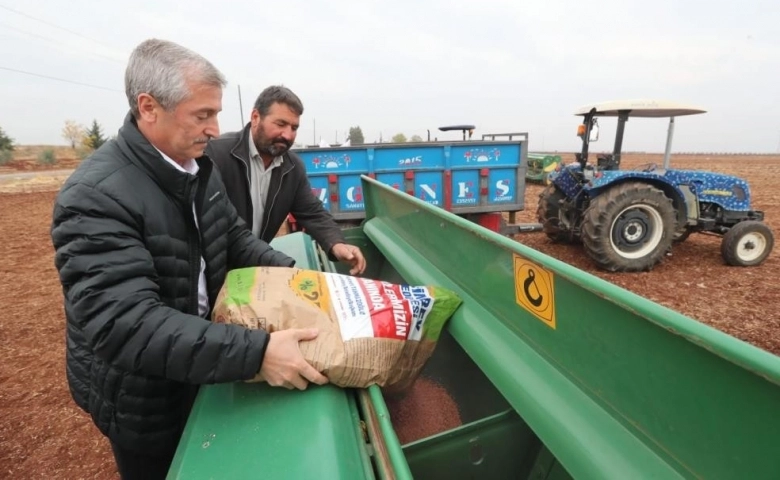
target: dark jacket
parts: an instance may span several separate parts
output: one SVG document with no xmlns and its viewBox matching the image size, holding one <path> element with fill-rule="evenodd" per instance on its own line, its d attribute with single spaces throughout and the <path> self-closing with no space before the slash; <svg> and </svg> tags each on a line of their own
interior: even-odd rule
<svg viewBox="0 0 780 480">
<path fill-rule="evenodd" d="M 280 168 L 275 168 L 272 172 L 261 229 L 260 238 L 267 242 L 271 241 L 278 232 L 288 214 L 292 213 L 298 223 L 318 242 L 325 252 L 329 254 L 333 245 L 337 243 L 346 243 L 343 234 L 330 213 L 323 206 L 321 201 L 312 192 L 303 161 L 293 151 L 283 155 L 283 161 Z M 209 142 L 206 152 L 219 169 L 226 186 L 228 196 L 236 208 L 238 214 L 247 224 L 251 232 L 255 220 L 250 192 L 249 143 L 251 123 L 247 125 L 242 131 L 227 133 Z"/>
<path fill-rule="evenodd" d="M 205 261 L 209 301 L 212 306 L 230 268 L 259 265 L 293 266 L 294 260 L 251 236 L 227 198 L 222 180 L 207 157 L 197 159 L 200 169 L 196 176 L 181 172 L 166 162 L 140 132 L 129 114 L 116 139 L 108 142 L 79 166 L 61 189 L 54 206 L 51 234 L 55 250 L 55 261 L 63 288 L 67 330 L 66 368 L 70 391 L 76 403 L 90 414 L 98 428 L 115 443 L 141 453 L 158 454 L 175 448 L 199 384 L 250 380 L 258 372 L 269 336 L 264 332 L 227 324 L 215 324 L 198 316 L 197 293 L 201 255 Z M 193 216 L 193 199 L 197 209 L 198 231 Z"/>
</svg>

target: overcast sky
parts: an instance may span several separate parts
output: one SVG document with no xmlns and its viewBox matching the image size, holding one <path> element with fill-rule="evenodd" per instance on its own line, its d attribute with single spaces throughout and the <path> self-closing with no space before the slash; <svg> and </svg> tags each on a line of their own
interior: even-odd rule
<svg viewBox="0 0 780 480">
<path fill-rule="evenodd" d="M 612 100 L 644 98 L 669 100 L 703 107 L 707 114 L 677 119 L 673 151 L 742 152 L 780 152 L 780 11 L 777 0 L 710 1 L 686 0 L 623 1 L 409 0 L 377 1 L 191 1 L 0 0 L 0 126 L 19 144 L 66 144 L 60 133 L 67 118 L 88 126 L 95 118 L 109 136 L 115 134 L 128 108 L 123 85 L 124 66 L 133 47 L 150 36 L 175 41 L 209 58 L 228 78 L 220 121 L 222 132 L 240 129 L 249 116 L 254 99 L 265 86 L 281 83 L 295 90 L 305 105 L 298 142 L 343 141 L 349 127 L 360 125 L 367 141 L 387 140 L 397 133 L 443 139 L 460 138 L 460 133 L 439 133 L 438 126 L 464 123 L 475 124 L 475 139 L 486 133 L 528 131 L 530 151 L 577 150 L 575 109 L 583 104 Z M 663 151 L 667 125 L 665 120 L 631 119 L 623 146 L 629 150 Z M 601 122 L 601 138 L 595 150 L 610 150 L 615 120 Z"/>
</svg>

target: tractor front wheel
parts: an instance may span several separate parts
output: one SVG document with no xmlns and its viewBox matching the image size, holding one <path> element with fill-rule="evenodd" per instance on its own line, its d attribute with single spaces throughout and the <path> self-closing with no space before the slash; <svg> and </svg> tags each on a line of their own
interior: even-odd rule
<svg viewBox="0 0 780 480">
<path fill-rule="evenodd" d="M 759 221 L 743 221 L 733 226 L 724 236 L 721 245 L 721 254 L 726 263 L 733 266 L 755 266 L 760 264 L 767 258 L 773 247 L 774 242 L 773 233 L 767 225 Z"/>
<path fill-rule="evenodd" d="M 671 200 L 659 189 L 644 183 L 630 182 L 615 186 L 593 199 L 585 213 L 582 226 L 582 238 L 586 251 L 592 260 L 602 269 L 615 272 L 647 271 L 652 269 L 664 256 L 671 246 L 676 225 L 675 211 Z"/>
</svg>

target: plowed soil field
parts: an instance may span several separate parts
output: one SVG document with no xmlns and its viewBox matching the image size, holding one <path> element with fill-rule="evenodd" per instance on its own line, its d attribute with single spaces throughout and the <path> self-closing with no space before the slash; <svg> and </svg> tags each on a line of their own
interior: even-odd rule
<svg viewBox="0 0 780 480">
<path fill-rule="evenodd" d="M 66 159 L 44 169 L 30 159 L 1 167 L 0 184 L 0 297 L 3 313 L 0 325 L 0 478 L 49 479 L 118 479 L 108 442 L 97 431 L 88 417 L 75 406 L 70 397 L 65 379 L 64 354 L 65 324 L 61 292 L 53 262 L 53 251 L 49 234 L 52 205 L 57 190 L 66 176 L 63 172 L 47 174 L 46 170 L 72 168 L 76 160 Z M 539 233 L 517 235 L 515 239 L 541 251 L 775 354 L 780 353 L 780 254 L 774 252 L 762 267 L 738 268 L 725 266 L 720 256 L 720 238 L 694 234 L 650 273 L 610 274 L 596 270 L 580 246 L 555 244 Z M 747 156 L 680 155 L 673 158 L 674 167 L 700 169 L 739 175 L 751 183 L 754 208 L 765 211 L 768 224 L 780 235 L 780 190 L 772 185 L 780 175 L 780 156 Z M 528 185 L 526 191 L 526 211 L 519 215 L 520 222 L 535 222 L 535 209 L 542 186 Z M 625 168 L 651 162 L 662 164 L 661 155 L 627 155 L 624 159 Z M 1 176 L 21 172 L 24 176 Z"/>
</svg>

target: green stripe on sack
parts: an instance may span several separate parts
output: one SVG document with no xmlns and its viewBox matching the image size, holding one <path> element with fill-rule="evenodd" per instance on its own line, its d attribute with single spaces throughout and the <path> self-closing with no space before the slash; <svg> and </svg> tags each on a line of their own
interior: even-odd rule
<svg viewBox="0 0 780 480">
<path fill-rule="evenodd" d="M 228 305 L 241 306 L 250 304 L 250 293 L 256 278 L 256 269 L 252 267 L 247 268 L 237 269 L 228 272 L 226 281 L 227 287 L 227 295 L 224 302 Z"/>
<path fill-rule="evenodd" d="M 423 331 L 422 338 L 427 340 L 438 341 L 441 331 L 445 324 L 455 312 L 462 302 L 462 299 L 453 292 L 445 288 L 434 286 L 426 286 L 433 299 L 433 307 L 429 314 L 423 326 Z"/>
</svg>

